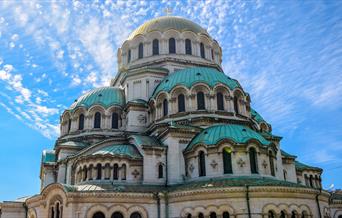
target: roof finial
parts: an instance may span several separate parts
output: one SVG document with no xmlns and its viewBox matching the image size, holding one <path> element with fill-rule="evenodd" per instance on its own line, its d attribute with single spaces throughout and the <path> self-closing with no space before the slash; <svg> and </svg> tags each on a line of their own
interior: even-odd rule
<svg viewBox="0 0 342 218">
<path fill-rule="evenodd" d="M 172 9 L 170 7 L 166 7 L 164 10 L 164 11 L 166 14 L 166 16 L 170 16 L 172 13 Z"/>
</svg>

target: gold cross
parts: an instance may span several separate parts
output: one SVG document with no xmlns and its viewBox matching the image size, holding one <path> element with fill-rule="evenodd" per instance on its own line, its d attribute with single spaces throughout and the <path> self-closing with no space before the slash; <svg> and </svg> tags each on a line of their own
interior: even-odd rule
<svg viewBox="0 0 342 218">
<path fill-rule="evenodd" d="M 168 16 L 172 14 L 172 9 L 169 7 L 168 7 L 164 9 L 164 11 L 166 14 L 166 16 Z"/>
</svg>

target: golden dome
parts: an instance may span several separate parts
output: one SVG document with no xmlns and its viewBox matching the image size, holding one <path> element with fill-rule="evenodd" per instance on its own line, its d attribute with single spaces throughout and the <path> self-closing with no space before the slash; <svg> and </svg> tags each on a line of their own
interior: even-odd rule
<svg viewBox="0 0 342 218">
<path fill-rule="evenodd" d="M 142 34 L 146 34 L 153 31 L 157 31 L 164 32 L 171 29 L 177 30 L 181 32 L 186 31 L 190 31 L 195 33 L 196 34 L 203 34 L 209 36 L 208 32 L 203 28 L 197 24 L 189 20 L 180 17 L 170 16 L 162 16 L 164 17 L 159 17 L 146 22 L 140 26 L 135 30 L 134 30 L 128 38 L 128 41 L 132 39 L 136 36 Z"/>
</svg>

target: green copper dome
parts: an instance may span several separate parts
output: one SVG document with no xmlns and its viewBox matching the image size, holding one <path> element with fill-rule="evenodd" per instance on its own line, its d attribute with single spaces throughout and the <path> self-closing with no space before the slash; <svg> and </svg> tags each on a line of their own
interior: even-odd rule
<svg viewBox="0 0 342 218">
<path fill-rule="evenodd" d="M 236 80 L 232 79 L 223 73 L 219 71 L 214 68 L 200 67 L 195 67 L 193 68 L 189 68 L 177 71 L 164 78 L 162 82 L 157 86 L 152 96 L 152 97 L 156 97 L 159 92 L 163 91 L 170 92 L 174 87 L 178 85 L 182 85 L 190 89 L 194 84 L 199 83 L 206 83 L 209 87 L 213 87 L 220 83 L 224 84 L 232 90 L 235 88 L 240 87 L 239 83 Z"/>
<path fill-rule="evenodd" d="M 142 34 L 146 34 L 153 31 L 157 31 L 164 32 L 171 29 L 177 30 L 182 32 L 185 31 L 190 31 L 195 33 L 196 34 L 204 34 L 208 36 L 210 36 L 209 35 L 206 30 L 197 24 L 189 20 L 180 17 L 170 16 L 162 16 L 164 17 L 159 17 L 146 22 L 140 26 L 134 31 L 131 34 L 128 39 L 129 40 L 133 39 L 134 37 Z"/>
<path fill-rule="evenodd" d="M 218 125 L 212 126 L 204 130 L 200 133 L 196 135 L 187 147 L 186 150 L 192 149 L 194 145 L 201 144 L 205 144 L 209 146 L 214 146 L 220 141 L 224 139 L 229 139 L 237 143 L 242 144 L 247 142 L 252 139 L 259 141 L 263 145 L 268 145 L 271 143 L 262 136 L 260 134 L 249 128 L 244 126 L 233 124 L 227 124 L 223 125 Z"/>
<path fill-rule="evenodd" d="M 91 154 L 94 155 L 104 155 L 109 154 L 115 156 L 127 157 L 135 159 L 141 159 L 142 157 L 141 155 L 135 146 L 130 144 L 112 144 L 114 145 L 109 145 L 101 148 L 93 153 Z"/>
<path fill-rule="evenodd" d="M 253 109 L 251 109 L 252 120 L 253 118 L 256 122 L 260 124 L 260 123 L 265 122 L 266 124 L 266 122 L 260 114 Z"/>
<path fill-rule="evenodd" d="M 83 95 L 79 98 L 71 105 L 70 110 L 74 110 L 79 107 L 84 107 L 89 108 L 94 105 L 100 105 L 104 107 L 105 108 L 107 108 L 114 105 L 123 106 L 124 106 L 125 102 L 125 96 L 123 90 L 117 88 L 111 87 L 101 87 L 103 88 L 98 88 L 90 91 Z"/>
</svg>

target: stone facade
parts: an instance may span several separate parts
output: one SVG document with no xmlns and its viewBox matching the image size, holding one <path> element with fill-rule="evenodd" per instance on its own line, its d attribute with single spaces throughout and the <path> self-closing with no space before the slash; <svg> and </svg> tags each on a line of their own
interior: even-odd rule
<svg viewBox="0 0 342 218">
<path fill-rule="evenodd" d="M 242 218 L 281 217 L 342 217 L 342 193 L 328 193 L 321 186 L 322 169 L 306 165 L 297 161 L 295 156 L 287 153 L 281 149 L 281 137 L 272 134 L 272 126 L 250 107 L 251 98 L 237 81 L 225 75 L 221 68 L 222 52 L 221 47 L 206 31 L 196 24 L 182 18 L 166 16 L 149 21 L 133 32 L 118 51 L 118 73 L 109 86 L 93 90 L 77 99 L 61 116 L 61 134 L 52 150 L 43 152 L 41 166 L 41 192 L 34 196 L 13 202 L 0 203 L 0 218 L 118 218 L 125 217 L 129 218 L 228 217 Z"/>
</svg>

